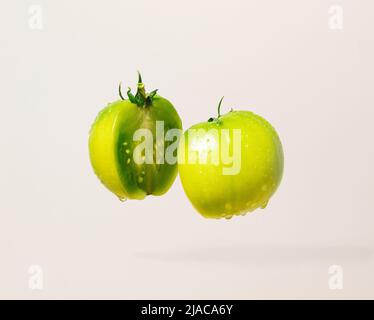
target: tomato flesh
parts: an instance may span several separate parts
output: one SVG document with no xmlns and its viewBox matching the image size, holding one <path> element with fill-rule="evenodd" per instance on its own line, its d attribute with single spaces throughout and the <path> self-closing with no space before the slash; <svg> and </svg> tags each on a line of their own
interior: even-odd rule
<svg viewBox="0 0 374 320">
<path fill-rule="evenodd" d="M 148 195 L 161 195 L 168 191 L 177 176 L 177 164 L 171 164 L 166 162 L 161 164 L 154 163 L 135 163 L 133 155 L 134 150 L 142 141 L 134 141 L 134 133 L 140 129 L 148 129 L 152 134 L 154 153 L 158 152 L 157 147 L 162 143 L 166 149 L 173 141 L 164 141 L 164 137 L 156 136 L 156 121 L 162 121 L 166 130 L 174 128 L 182 130 L 182 123 L 172 104 L 157 94 L 153 99 L 151 106 L 140 107 L 129 100 L 120 100 L 110 104 L 100 112 L 91 128 L 89 139 L 89 150 L 91 163 L 96 174 L 103 184 L 121 200 L 130 199 L 143 199 Z"/>
</svg>

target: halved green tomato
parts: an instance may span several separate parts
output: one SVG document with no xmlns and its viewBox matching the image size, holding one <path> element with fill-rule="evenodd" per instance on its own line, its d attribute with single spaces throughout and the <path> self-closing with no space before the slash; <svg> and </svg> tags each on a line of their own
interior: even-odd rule
<svg viewBox="0 0 374 320">
<path fill-rule="evenodd" d="M 146 95 L 140 74 L 139 75 L 138 90 L 135 96 L 128 90 L 128 99 L 124 99 L 121 93 L 121 86 L 119 91 L 122 99 L 110 104 L 100 112 L 91 128 L 89 139 L 89 151 L 91 163 L 96 174 L 103 184 L 121 200 L 130 199 L 142 199 L 151 194 L 156 195 L 161 195 L 168 191 L 177 176 L 177 169 L 176 158 L 179 139 L 176 135 L 173 139 L 165 139 L 165 134 L 171 129 L 182 129 L 181 119 L 172 104 L 166 99 L 156 94 L 157 89 Z M 167 149 L 172 150 L 173 145 L 175 145 L 175 162 L 158 160 L 164 158 Z M 153 148 L 146 154 L 146 148 Z M 149 160 L 148 154 L 152 154 Z"/>
</svg>

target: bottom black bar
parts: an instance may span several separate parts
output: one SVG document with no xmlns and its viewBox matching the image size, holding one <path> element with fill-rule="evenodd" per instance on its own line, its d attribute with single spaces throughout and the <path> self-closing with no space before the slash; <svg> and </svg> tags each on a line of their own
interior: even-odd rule
<svg viewBox="0 0 374 320">
<path fill-rule="evenodd" d="M 317 319 L 328 316 L 335 317 L 352 315 L 355 319 L 361 314 L 365 315 L 372 310 L 374 305 L 373 301 L 347 300 L 332 301 L 326 300 L 273 300 L 269 301 L 261 300 L 22 300 L 14 301 L 1 301 L 2 313 L 8 306 L 14 316 L 20 311 L 35 311 L 38 318 L 45 316 L 50 319 L 56 315 L 70 318 L 77 315 L 88 316 L 105 319 L 112 315 L 120 319 L 241 319 L 245 319 L 259 315 L 263 317 L 276 315 L 281 316 L 294 317 L 301 320 L 307 317 L 313 317 Z M 25 304 L 24 308 L 16 306 Z"/>
</svg>

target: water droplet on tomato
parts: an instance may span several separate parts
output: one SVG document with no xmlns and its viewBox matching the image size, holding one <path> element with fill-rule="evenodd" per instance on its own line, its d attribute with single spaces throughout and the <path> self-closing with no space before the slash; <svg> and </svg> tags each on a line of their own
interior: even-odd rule
<svg viewBox="0 0 374 320">
<path fill-rule="evenodd" d="M 254 209 L 259 205 L 256 203 L 252 203 L 251 208 Z"/>
<path fill-rule="evenodd" d="M 268 200 L 264 202 L 261 206 L 262 209 L 266 208 L 266 207 L 268 204 Z"/>
</svg>

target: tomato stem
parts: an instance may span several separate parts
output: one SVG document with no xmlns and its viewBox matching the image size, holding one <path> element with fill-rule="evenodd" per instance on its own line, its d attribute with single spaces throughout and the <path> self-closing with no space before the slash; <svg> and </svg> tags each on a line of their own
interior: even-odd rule
<svg viewBox="0 0 374 320">
<path fill-rule="evenodd" d="M 218 114 L 218 118 L 221 116 L 220 111 L 221 105 L 224 98 L 224 97 L 223 95 L 219 102 L 218 107 L 218 111 L 217 109 Z"/>
<path fill-rule="evenodd" d="M 145 87 L 142 81 L 142 79 L 141 75 L 139 71 L 137 71 L 138 73 L 138 77 L 137 92 L 135 96 L 140 104 L 140 105 L 144 105 L 147 97 L 145 90 Z"/>
<path fill-rule="evenodd" d="M 119 93 L 119 95 L 122 100 L 125 100 L 122 94 L 121 89 L 122 82 L 119 83 L 119 89 L 118 87 Z"/>
<path fill-rule="evenodd" d="M 218 115 L 217 118 L 212 118 L 212 117 L 208 119 L 208 122 L 212 122 L 214 121 L 218 122 L 218 120 L 221 116 L 220 111 L 221 105 L 224 97 L 223 95 L 219 102 L 217 110 Z"/>
<path fill-rule="evenodd" d="M 153 100 L 153 99 L 157 93 L 158 89 L 154 90 L 148 94 L 146 93 L 144 84 L 143 84 L 141 75 L 139 71 L 138 72 L 138 78 L 137 91 L 135 95 L 135 97 L 131 92 L 131 88 L 128 88 L 127 95 L 129 100 L 133 103 L 140 107 L 146 107 L 151 105 Z M 123 98 L 121 87 L 122 83 L 120 83 L 119 86 L 119 95 L 122 100 L 125 100 L 124 96 Z"/>
</svg>

